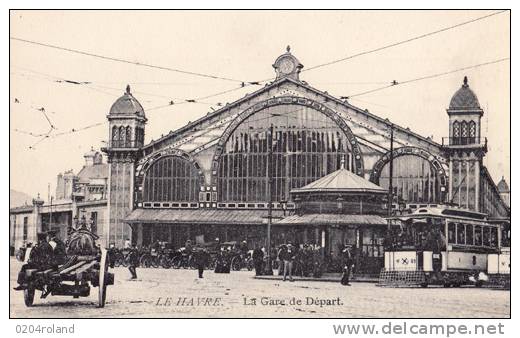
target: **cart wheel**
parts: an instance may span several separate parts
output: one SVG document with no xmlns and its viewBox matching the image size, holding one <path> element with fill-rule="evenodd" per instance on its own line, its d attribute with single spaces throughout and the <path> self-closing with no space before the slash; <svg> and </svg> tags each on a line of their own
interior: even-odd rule
<svg viewBox="0 0 520 338">
<path fill-rule="evenodd" d="M 99 282 L 98 287 L 99 285 L 98 300 L 98 307 L 102 308 L 105 306 L 106 298 L 106 291 L 107 287 L 106 282 L 106 273 L 108 270 L 108 266 L 107 253 L 106 249 L 101 249 L 101 257 L 99 275 Z"/>
<path fill-rule="evenodd" d="M 27 307 L 31 307 L 33 304 L 35 292 L 35 290 L 34 288 L 29 286 L 28 288 L 24 290 L 24 300 L 25 304 Z"/>
</svg>

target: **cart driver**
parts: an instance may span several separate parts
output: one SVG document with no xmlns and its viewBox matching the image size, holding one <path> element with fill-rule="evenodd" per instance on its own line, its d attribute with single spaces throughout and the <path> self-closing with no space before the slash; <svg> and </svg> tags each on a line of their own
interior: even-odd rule
<svg viewBox="0 0 520 338">
<path fill-rule="evenodd" d="M 67 259 L 66 254 L 66 248 L 65 244 L 57 235 L 57 230 L 49 230 L 47 233 L 47 240 L 49 244 L 53 250 L 52 259 L 51 263 L 56 266 L 64 264 Z"/>
<path fill-rule="evenodd" d="M 38 243 L 32 248 L 28 262 L 22 266 L 20 272 L 19 272 L 17 281 L 19 285 L 13 289 L 16 290 L 24 290 L 27 286 L 25 283 L 25 279 L 26 269 L 48 270 L 51 266 L 51 261 L 53 254 L 53 250 L 51 246 L 47 241 L 47 233 L 38 233 L 37 236 Z"/>
</svg>

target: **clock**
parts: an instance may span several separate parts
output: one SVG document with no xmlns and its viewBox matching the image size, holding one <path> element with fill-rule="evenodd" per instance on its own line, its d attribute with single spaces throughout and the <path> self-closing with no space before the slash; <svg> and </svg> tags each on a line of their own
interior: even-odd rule
<svg viewBox="0 0 520 338">
<path fill-rule="evenodd" d="M 292 73 L 295 68 L 295 65 L 292 59 L 286 57 L 279 61 L 279 66 L 278 66 L 280 73 L 284 74 L 288 74 Z"/>
</svg>

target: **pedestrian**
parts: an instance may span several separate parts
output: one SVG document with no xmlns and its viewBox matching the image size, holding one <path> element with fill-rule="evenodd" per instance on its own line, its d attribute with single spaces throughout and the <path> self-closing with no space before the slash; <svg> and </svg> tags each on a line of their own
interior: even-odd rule
<svg viewBox="0 0 520 338">
<path fill-rule="evenodd" d="M 137 276 L 136 269 L 139 264 L 139 254 L 137 248 L 135 244 L 132 244 L 132 245 L 128 254 L 129 256 L 129 263 L 128 268 L 131 274 L 131 279 L 133 280 L 137 279 Z"/>
<path fill-rule="evenodd" d="M 259 276 L 263 274 L 263 267 L 264 253 L 260 247 L 258 247 L 253 251 L 252 258 L 254 263 L 256 276 Z"/>
<path fill-rule="evenodd" d="M 354 262 L 350 244 L 349 246 L 347 244 L 342 252 L 343 268 L 343 274 L 341 280 L 341 284 L 346 286 L 350 286 L 350 285 L 349 281 L 352 267 Z"/>
<path fill-rule="evenodd" d="M 207 266 L 209 261 L 209 255 L 208 251 L 204 248 L 195 248 L 194 253 L 193 251 L 195 265 L 198 271 L 198 278 L 203 278 L 203 274 L 205 266 Z"/>
<path fill-rule="evenodd" d="M 129 238 L 127 237 L 124 242 L 123 250 L 124 249 L 130 249 L 131 247 L 131 242 Z"/>
<path fill-rule="evenodd" d="M 283 281 L 286 281 L 287 275 L 289 275 L 289 279 L 291 282 L 294 281 L 292 276 L 293 268 L 293 263 L 296 257 L 296 252 L 294 248 L 291 243 L 289 243 L 285 252 L 284 251 L 282 257 L 283 255 L 284 268 Z"/>
</svg>

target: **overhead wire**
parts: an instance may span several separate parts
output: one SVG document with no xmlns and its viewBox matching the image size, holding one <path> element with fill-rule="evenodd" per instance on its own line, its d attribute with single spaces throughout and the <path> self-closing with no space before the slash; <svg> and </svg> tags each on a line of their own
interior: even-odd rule
<svg viewBox="0 0 520 338">
<path fill-rule="evenodd" d="M 507 57 L 503 58 L 470 66 L 464 67 L 449 71 L 438 73 L 433 74 L 411 79 L 402 81 L 393 80 L 387 85 L 380 87 L 375 88 L 365 91 L 342 97 L 348 99 L 376 92 L 400 85 L 411 83 L 443 76 L 462 71 L 476 68 L 484 66 L 499 63 L 509 60 L 511 58 Z"/>
<path fill-rule="evenodd" d="M 185 70 L 169 67 L 156 65 L 148 63 L 140 62 L 133 61 L 121 58 L 108 56 L 96 53 L 84 51 L 76 49 L 60 46 L 42 42 L 25 39 L 17 37 L 10 36 L 11 40 L 17 41 L 38 46 L 65 51 L 72 53 L 93 57 L 106 60 L 111 61 L 129 64 L 156 69 L 168 71 L 201 77 L 241 83 L 245 81 L 226 77 Z"/>
<path fill-rule="evenodd" d="M 379 47 L 367 50 L 350 55 L 337 59 L 302 69 L 301 73 L 302 72 L 306 72 L 342 62 L 366 55 L 378 52 L 383 50 L 388 49 L 408 43 L 435 35 L 473 23 L 501 14 L 509 10 L 501 10 L 493 13 L 482 16 L 466 21 L 422 34 L 418 35 L 412 37 Z M 260 83 L 267 82 L 276 79 L 273 77 L 272 77 L 258 81 Z"/>
</svg>

